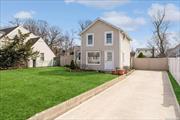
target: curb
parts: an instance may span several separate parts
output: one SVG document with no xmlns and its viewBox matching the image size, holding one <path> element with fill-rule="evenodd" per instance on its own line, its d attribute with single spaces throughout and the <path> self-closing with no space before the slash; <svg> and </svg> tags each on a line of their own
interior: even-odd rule
<svg viewBox="0 0 180 120">
<path fill-rule="evenodd" d="M 175 100 L 176 108 L 177 106 L 177 110 L 180 114 L 180 106 L 177 100 L 174 90 L 169 77 L 168 73 L 166 71 L 167 79 L 168 77 L 168 82 L 170 86 L 171 91 Z"/>
<path fill-rule="evenodd" d="M 97 94 L 98 94 L 103 91 L 115 84 L 124 79 L 128 76 L 133 72 L 136 70 L 131 70 L 130 72 L 124 75 L 118 77 L 101 85 L 86 92 L 81 94 L 66 101 L 55 106 L 41 112 L 40 112 L 29 118 L 26 120 L 50 120 L 54 119 L 59 116 L 71 109 L 77 106 L 83 102 L 89 99 Z"/>
</svg>

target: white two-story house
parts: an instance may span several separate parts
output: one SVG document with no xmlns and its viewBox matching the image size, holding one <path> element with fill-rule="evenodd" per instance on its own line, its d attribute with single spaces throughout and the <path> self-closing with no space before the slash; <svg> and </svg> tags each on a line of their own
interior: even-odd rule
<svg viewBox="0 0 180 120">
<path fill-rule="evenodd" d="M 131 49 L 130 45 L 131 41 L 130 37 L 121 29 L 120 28 L 109 23 L 100 18 L 98 18 L 93 22 L 85 29 L 80 33 L 81 37 L 81 68 L 87 69 L 98 70 L 110 71 L 118 67 L 122 69 L 126 66 L 130 66 L 130 53 Z"/>
</svg>

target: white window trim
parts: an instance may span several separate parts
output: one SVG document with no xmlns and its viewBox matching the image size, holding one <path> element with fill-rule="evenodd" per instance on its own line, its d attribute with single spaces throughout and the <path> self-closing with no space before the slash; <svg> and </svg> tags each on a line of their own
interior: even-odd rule
<svg viewBox="0 0 180 120">
<path fill-rule="evenodd" d="M 101 51 L 86 51 L 86 65 L 100 65 L 101 63 Z M 98 64 L 89 64 L 88 61 L 87 57 L 88 59 L 88 53 L 91 52 L 99 52 L 100 54 L 100 63 Z"/>
<path fill-rule="evenodd" d="M 107 31 L 105 32 L 104 33 L 104 45 L 108 46 L 112 46 L 113 44 L 113 31 Z M 107 34 L 111 33 L 112 35 L 112 43 L 107 43 L 106 36 Z"/>
<path fill-rule="evenodd" d="M 86 46 L 90 47 L 93 46 L 94 46 L 94 33 L 87 33 L 86 36 Z M 92 44 L 90 46 L 88 43 L 88 36 L 91 35 L 92 35 Z"/>
</svg>

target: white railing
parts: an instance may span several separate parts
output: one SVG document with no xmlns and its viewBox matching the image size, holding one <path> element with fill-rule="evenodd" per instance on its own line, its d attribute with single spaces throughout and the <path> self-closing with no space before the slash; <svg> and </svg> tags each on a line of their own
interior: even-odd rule
<svg viewBox="0 0 180 120">
<path fill-rule="evenodd" d="M 168 58 L 168 60 L 169 70 L 180 86 L 180 57 L 176 57 L 178 58 Z"/>
</svg>

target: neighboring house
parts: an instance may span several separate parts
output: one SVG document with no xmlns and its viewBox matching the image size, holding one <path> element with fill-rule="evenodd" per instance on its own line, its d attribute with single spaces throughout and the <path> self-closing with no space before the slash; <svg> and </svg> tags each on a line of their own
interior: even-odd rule
<svg viewBox="0 0 180 120">
<path fill-rule="evenodd" d="M 167 50 L 167 57 L 180 57 L 180 44 L 179 44 L 175 47 Z"/>
<path fill-rule="evenodd" d="M 135 53 L 135 57 L 138 57 L 141 52 L 145 57 L 149 58 L 153 57 L 153 49 L 147 48 L 137 48 Z M 154 57 L 157 57 L 158 53 L 157 49 L 154 49 Z"/>
<path fill-rule="evenodd" d="M 6 47 L 7 39 L 5 39 L 5 37 L 14 38 L 14 36 L 18 34 L 18 30 L 20 30 L 23 34 L 28 33 L 30 33 L 29 37 L 24 41 L 26 42 L 31 42 L 32 44 L 33 51 L 38 51 L 39 53 L 38 57 L 35 59 L 29 59 L 28 66 L 29 67 L 40 67 L 49 66 L 53 66 L 54 58 L 55 56 L 53 52 L 52 51 L 41 37 L 36 36 L 32 33 L 31 33 L 27 30 L 21 26 L 16 26 L 18 27 L 13 27 L 2 29 L 0 29 L 0 48 L 4 47 L 5 45 Z"/>
<path fill-rule="evenodd" d="M 93 22 L 85 29 L 80 33 L 81 37 L 81 68 L 88 69 L 109 71 L 114 69 L 118 67 L 119 68 L 123 69 L 125 65 L 126 66 L 130 66 L 130 50 L 131 52 L 130 45 L 131 40 L 130 38 L 123 30 L 99 18 Z"/>
</svg>

